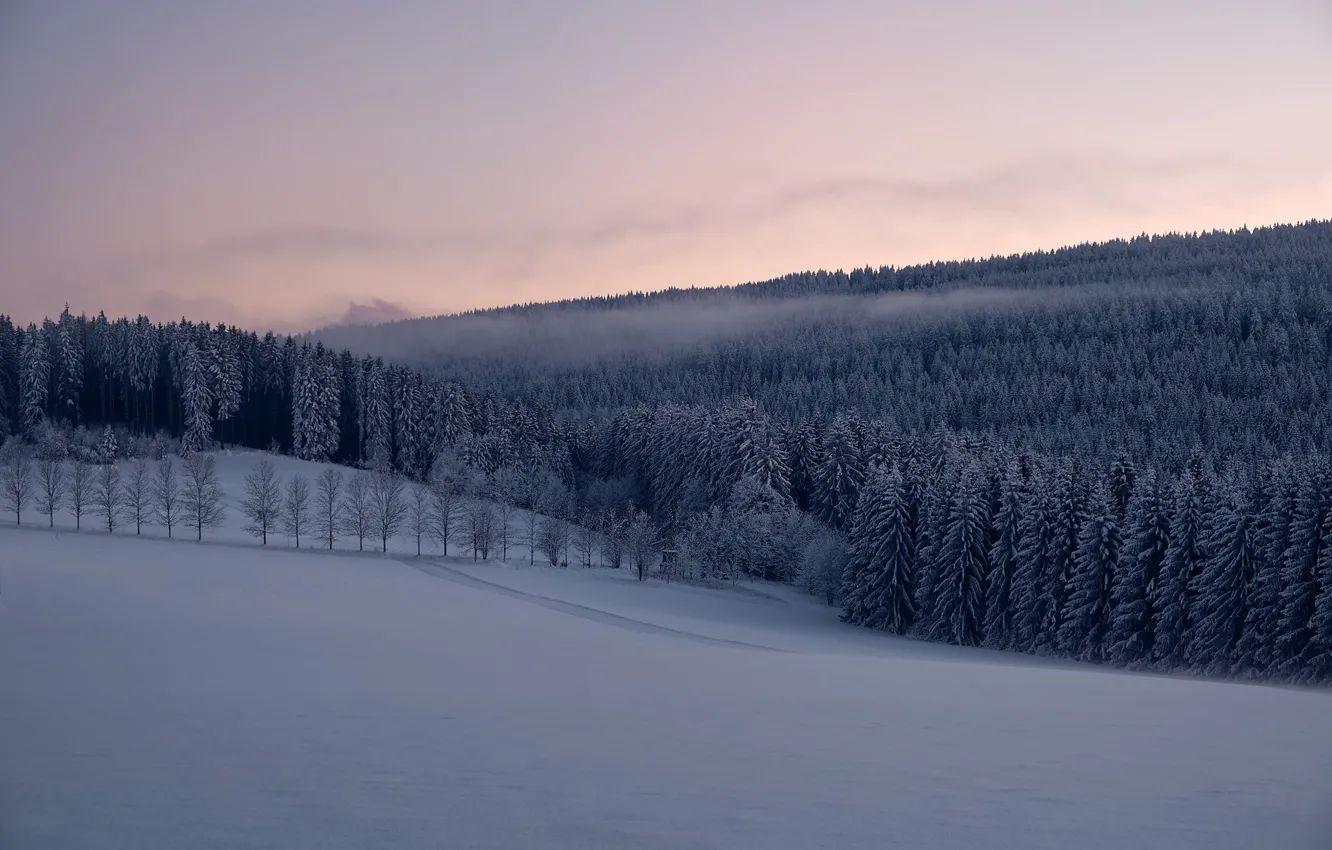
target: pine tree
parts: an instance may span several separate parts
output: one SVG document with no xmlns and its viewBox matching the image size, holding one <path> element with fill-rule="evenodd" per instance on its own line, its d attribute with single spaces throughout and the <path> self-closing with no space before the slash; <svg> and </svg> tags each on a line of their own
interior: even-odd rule
<svg viewBox="0 0 1332 850">
<path fill-rule="evenodd" d="M 1170 502 L 1168 490 L 1154 473 L 1147 472 L 1139 482 L 1129 506 L 1125 539 L 1114 574 L 1111 593 L 1111 622 L 1108 634 L 1106 659 L 1115 664 L 1134 666 L 1151 656 L 1154 642 L 1154 617 L 1153 602 L 1157 597 L 1157 583 L 1170 541 Z"/>
<path fill-rule="evenodd" d="M 46 335 L 31 323 L 24 334 L 20 357 L 22 418 L 24 430 L 30 435 L 35 434 L 39 424 L 45 416 L 50 389 L 51 361 Z"/>
<path fill-rule="evenodd" d="M 1310 634 L 1306 654 L 1309 663 L 1299 678 L 1307 682 L 1325 684 L 1332 683 L 1332 510 L 1325 519 L 1322 544 L 1317 567 L 1317 575 L 1319 591 L 1315 600 L 1314 612 L 1309 625 Z"/>
<path fill-rule="evenodd" d="M 236 345 L 236 341 L 224 326 L 220 325 L 210 336 L 210 355 L 207 359 L 211 385 L 215 390 L 217 404 L 216 418 L 219 429 L 234 417 L 241 407 L 243 388 L 243 376 L 240 358 Z"/>
<path fill-rule="evenodd" d="M 84 377 L 84 353 L 82 336 L 66 304 L 58 320 L 56 336 L 56 356 L 59 378 L 56 385 L 56 407 L 62 417 L 73 423 L 81 421 L 81 408 L 80 403 Z"/>
<path fill-rule="evenodd" d="M 984 646 L 996 649 L 1007 649 L 1012 645 L 1014 637 L 1015 609 L 1013 602 L 1013 585 L 1017 573 L 1022 539 L 1022 523 L 1027 497 L 1026 488 L 1014 463 L 1003 481 L 999 504 L 995 517 L 993 541 L 990 551 L 990 569 L 986 589 L 986 616 L 984 626 Z"/>
<path fill-rule="evenodd" d="M 915 633 L 926 638 L 938 630 L 937 594 L 946 564 L 944 551 L 950 521 L 954 517 L 960 471 L 951 468 L 939 472 L 922 490 L 921 506 L 917 523 L 917 570 L 915 586 Z"/>
<path fill-rule="evenodd" d="M 386 464 L 391 456 L 391 422 L 388 391 L 382 361 L 369 361 L 365 366 L 360 387 L 364 437 L 363 442 L 365 454 L 362 459 L 372 466 Z"/>
<path fill-rule="evenodd" d="M 1057 646 L 1060 622 L 1083 526 L 1088 516 L 1088 495 L 1085 489 L 1080 466 L 1076 461 L 1061 460 L 1054 477 L 1055 497 L 1050 514 L 1050 536 L 1047 543 L 1046 568 L 1041 591 L 1044 598 L 1042 606 L 1045 619 L 1036 638 L 1035 650 L 1041 653 L 1054 651 Z"/>
<path fill-rule="evenodd" d="M 1245 493 L 1237 488 L 1214 506 L 1207 524 L 1207 535 L 1202 568 L 1191 589 L 1194 596 L 1193 629 L 1185 658 L 1194 669 L 1213 675 L 1228 673 L 1233 667 L 1235 649 L 1240 639 L 1245 618 L 1245 597 L 1254 573 L 1257 558 L 1256 521 L 1254 507 Z"/>
<path fill-rule="evenodd" d="M 861 492 L 852 524 L 841 592 L 844 621 L 902 633 L 910 624 L 914 616 L 914 600 L 910 598 L 912 574 L 914 570 L 914 540 L 910 538 L 909 514 L 902 477 L 897 470 L 888 471 L 876 466 L 870 472 Z"/>
<path fill-rule="evenodd" d="M 1108 494 L 1098 491 L 1081 530 L 1058 634 L 1058 645 L 1067 656 L 1094 661 L 1104 660 L 1105 638 L 1110 626 L 1111 612 L 1111 591 L 1115 569 L 1121 553 L 1121 538 L 1116 512 L 1117 506 Z"/>
<path fill-rule="evenodd" d="M 1134 464 L 1125 455 L 1120 455 L 1111 465 L 1108 478 L 1108 485 L 1112 505 L 1117 521 L 1122 525 L 1126 518 L 1129 506 L 1132 500 L 1138 476 Z"/>
<path fill-rule="evenodd" d="M 212 445 L 213 437 L 213 393 L 209 381 L 209 370 L 206 356 L 192 339 L 185 342 L 182 362 L 182 385 L 180 389 L 185 429 L 181 442 L 183 452 L 190 453 L 206 450 Z"/>
<path fill-rule="evenodd" d="M 935 592 L 936 614 L 932 635 L 957 645 L 974 646 L 979 644 L 984 616 L 984 596 L 988 565 L 987 529 L 989 524 L 978 470 L 972 469 L 965 472 L 960 481 L 942 550 L 941 569 L 938 576 L 940 588 Z"/>
<path fill-rule="evenodd" d="M 338 409 L 341 394 L 339 381 L 335 366 L 320 344 L 314 347 L 303 346 L 297 362 L 292 395 L 293 454 L 302 459 L 317 461 L 326 461 L 336 452 L 340 436 Z"/>
<path fill-rule="evenodd" d="M 1049 572 L 1049 553 L 1053 530 L 1050 519 L 1053 508 L 1053 495 L 1043 475 L 1038 475 L 1033 490 L 1033 497 L 1019 524 L 1019 538 L 1018 557 L 1011 593 L 1013 604 L 1014 637 L 1012 647 L 1023 652 L 1035 652 L 1050 619 L 1043 585 Z"/>
<path fill-rule="evenodd" d="M 855 510 L 855 503 L 864 475 L 861 459 L 860 447 L 856 439 L 854 427 L 848 418 L 840 417 L 831 427 L 826 443 L 825 458 L 816 473 L 815 498 L 819 519 L 837 529 L 848 529 Z"/>
<path fill-rule="evenodd" d="M 873 555 L 876 568 L 871 571 L 865 599 L 867 614 L 865 625 L 906 635 L 915 623 L 916 527 L 918 519 L 918 494 L 914 485 L 894 468 L 878 486 L 884 488 L 876 500 L 879 520 L 875 528 L 877 543 Z"/>
<path fill-rule="evenodd" d="M 1191 589 L 1202 567 L 1205 551 L 1205 521 L 1209 506 L 1210 481 L 1199 471 L 1190 468 L 1178 486 L 1175 500 L 1176 508 L 1171 521 L 1171 537 L 1156 587 L 1156 597 L 1152 600 L 1154 638 L 1152 660 L 1159 669 L 1175 669 L 1183 666 L 1193 627 L 1189 617 L 1193 606 Z"/>
<path fill-rule="evenodd" d="M 1244 625 L 1235 651 L 1234 674 L 1251 678 L 1267 674 L 1273 667 L 1273 652 L 1282 612 L 1281 597 L 1282 569 L 1286 552 L 1290 543 L 1290 533 L 1298 499 L 1297 481 L 1289 468 L 1283 465 L 1264 475 L 1259 485 L 1259 517 L 1254 529 L 1255 563 L 1253 577 L 1246 592 Z"/>
<path fill-rule="evenodd" d="M 1324 529 L 1332 502 L 1332 474 L 1325 471 L 1306 477 L 1300 491 L 1290 531 L 1291 540 L 1283 566 L 1281 602 L 1282 609 L 1274 646 L 1274 661 L 1279 671 L 1287 676 L 1295 676 L 1304 668 L 1308 660 L 1311 621 L 1314 615 L 1319 591 L 1317 569 L 1328 541 Z"/>
</svg>

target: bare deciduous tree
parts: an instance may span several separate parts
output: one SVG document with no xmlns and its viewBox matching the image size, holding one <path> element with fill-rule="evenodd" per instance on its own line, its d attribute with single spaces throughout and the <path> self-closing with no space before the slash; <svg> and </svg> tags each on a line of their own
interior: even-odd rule
<svg viewBox="0 0 1332 850">
<path fill-rule="evenodd" d="M 81 517 L 89 505 L 92 497 L 92 469 L 82 456 L 76 456 L 70 469 L 67 485 L 67 503 L 76 520 L 76 529 L 81 529 Z"/>
<path fill-rule="evenodd" d="M 344 532 L 357 538 L 359 550 L 364 551 L 364 540 L 371 532 L 370 487 L 367 475 L 362 472 L 355 472 L 349 476 L 341 510 Z"/>
<path fill-rule="evenodd" d="M 625 532 L 626 548 L 631 560 L 631 566 L 637 570 L 639 582 L 645 580 L 648 571 L 655 557 L 660 542 L 658 534 L 647 515 L 640 511 L 634 513 Z"/>
<path fill-rule="evenodd" d="M 432 527 L 431 498 L 429 489 L 423 486 L 410 485 L 407 501 L 408 508 L 407 523 L 408 533 L 414 536 L 416 544 L 416 556 L 422 556 L 422 538 L 430 535 Z"/>
<path fill-rule="evenodd" d="M 222 492 L 217 479 L 215 455 L 202 452 L 192 452 L 185 459 L 181 503 L 183 516 L 188 524 L 196 530 L 196 539 L 201 542 L 203 529 L 215 527 L 221 524 L 225 517 L 225 511 L 222 504 Z"/>
<path fill-rule="evenodd" d="M 93 480 L 91 502 L 97 514 L 102 517 L 105 529 L 109 534 L 114 531 L 124 512 L 124 496 L 121 485 L 121 474 L 118 465 L 110 461 L 97 467 Z"/>
<path fill-rule="evenodd" d="M 472 499 L 467 505 L 465 518 L 474 560 L 480 559 L 487 560 L 495 539 L 495 518 L 493 508 L 489 502 L 479 499 Z"/>
<path fill-rule="evenodd" d="M 266 545 L 268 534 L 276 532 L 281 516 L 282 503 L 281 486 L 272 463 L 266 458 L 261 458 L 252 470 L 244 476 L 245 495 L 240 505 L 247 520 L 244 530 L 259 539 Z"/>
<path fill-rule="evenodd" d="M 23 509 L 32 499 L 34 485 L 33 468 L 31 458 L 16 441 L 10 441 L 0 452 L 0 492 L 3 492 L 7 509 L 14 512 L 16 524 L 20 524 Z"/>
<path fill-rule="evenodd" d="M 311 491 L 309 480 L 298 474 L 290 479 L 286 489 L 282 513 L 282 521 L 285 532 L 295 538 L 296 548 L 300 548 L 301 534 L 309 525 Z"/>
<path fill-rule="evenodd" d="M 333 550 L 335 540 L 342 530 L 343 524 L 341 493 L 342 489 L 342 472 L 329 466 L 322 472 L 316 481 L 314 501 L 315 505 L 314 510 L 317 531 L 322 539 L 326 540 L 328 549 Z"/>
<path fill-rule="evenodd" d="M 592 559 L 596 541 L 596 532 L 593 526 L 594 518 L 585 510 L 579 518 L 579 523 L 573 530 L 572 537 L 575 550 L 578 554 L 581 566 L 589 569 L 592 565 Z"/>
<path fill-rule="evenodd" d="M 496 471 L 492 479 L 491 493 L 495 504 L 495 519 L 501 560 L 507 560 L 513 521 L 517 507 L 516 502 L 519 497 L 521 485 L 521 479 L 517 472 L 510 467 L 502 467 Z"/>
<path fill-rule="evenodd" d="M 125 517 L 134 523 L 136 536 L 140 534 L 142 527 L 152 513 L 152 478 L 148 460 L 141 456 L 135 458 L 130 462 L 124 486 Z"/>
<path fill-rule="evenodd" d="M 558 566 L 562 555 L 568 543 L 570 530 L 567 522 L 562 519 L 551 517 L 547 517 L 542 520 L 538 543 L 539 547 L 548 560 L 551 566 Z"/>
<path fill-rule="evenodd" d="M 58 511 L 64 500 L 66 478 L 63 460 L 59 455 L 44 453 L 37 462 L 37 481 L 38 481 L 36 505 L 38 512 L 48 517 L 48 527 L 54 527 L 54 513 Z"/>
<path fill-rule="evenodd" d="M 381 551 L 387 552 L 387 541 L 398 533 L 407 517 L 408 508 L 403 499 L 405 486 L 403 477 L 392 470 L 379 470 L 372 475 L 370 485 L 371 526 L 375 533 L 381 539 Z"/>
<path fill-rule="evenodd" d="M 522 519 L 523 538 L 529 548 L 529 564 L 534 565 L 535 554 L 539 547 L 540 533 L 542 528 L 540 516 L 534 508 L 526 511 Z"/>
<path fill-rule="evenodd" d="M 449 476 L 439 475 L 432 480 L 430 490 L 431 500 L 430 535 L 439 544 L 444 555 L 448 556 L 448 546 L 462 518 L 462 501 L 457 489 L 455 480 Z"/>
<path fill-rule="evenodd" d="M 170 539 L 174 527 L 181 519 L 181 487 L 178 472 L 172 455 L 165 455 L 158 462 L 151 495 L 154 518 L 165 527 Z"/>
</svg>

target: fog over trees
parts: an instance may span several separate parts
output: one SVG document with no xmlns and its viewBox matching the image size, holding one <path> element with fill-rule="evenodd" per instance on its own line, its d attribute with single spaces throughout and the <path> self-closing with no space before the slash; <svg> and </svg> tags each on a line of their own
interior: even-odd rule
<svg viewBox="0 0 1332 850">
<path fill-rule="evenodd" d="M 1250 231 L 1140 239 L 976 262 L 799 275 L 727 290 L 689 290 L 532 306 L 376 327 L 333 329 L 301 340 L 201 323 L 61 315 L 23 328 L 0 315 L 0 490 L 10 515 L 76 497 L 106 525 L 169 518 L 202 536 L 222 511 L 205 448 L 239 445 L 360 468 L 283 492 L 256 479 L 246 513 L 261 540 L 285 510 L 327 548 L 341 536 L 379 543 L 405 529 L 489 558 L 520 540 L 552 564 L 604 563 L 681 581 L 789 581 L 841 607 L 846 622 L 918 638 L 1139 668 L 1332 684 L 1332 403 L 1332 223 Z M 179 440 L 187 458 L 178 466 L 132 470 L 133 500 L 92 445 L 64 457 L 43 449 L 54 431 L 109 429 L 128 436 L 160 434 Z"/>
</svg>

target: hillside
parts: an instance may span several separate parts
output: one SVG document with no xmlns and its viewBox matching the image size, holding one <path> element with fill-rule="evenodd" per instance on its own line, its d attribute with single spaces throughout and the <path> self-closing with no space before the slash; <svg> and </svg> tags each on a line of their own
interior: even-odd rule
<svg viewBox="0 0 1332 850">
<path fill-rule="evenodd" d="M 136 454 L 243 446 L 314 462 L 361 467 L 587 530 L 620 558 L 647 569 L 668 549 L 675 578 L 713 584 L 744 576 L 798 585 L 839 607 L 846 622 L 932 641 L 1172 672 L 1323 685 L 1332 681 L 1332 487 L 1324 458 L 1332 428 L 1332 226 L 1313 225 L 1087 247 L 1039 257 L 944 267 L 963 284 L 877 294 L 746 295 L 673 293 L 626 310 L 605 302 L 463 318 L 459 327 L 503 329 L 433 371 L 324 345 L 201 322 L 74 316 L 18 327 L 0 315 L 0 501 L 16 503 L 14 482 L 70 458 L 75 470 L 105 461 L 117 444 Z M 1017 287 L 1025 267 L 1040 285 Z M 884 271 L 883 281 L 916 279 Z M 1103 257 L 1100 283 L 1090 273 Z"/>
<path fill-rule="evenodd" d="M 1316 847 L 1327 833 L 1328 695 L 1020 663 L 989 652 L 932 646 L 825 622 L 820 631 L 781 610 L 795 605 L 691 588 L 574 578 L 570 572 L 364 558 L 66 534 L 1 528 L 0 601 L 0 800 L 5 848 L 206 846 L 654 848 L 963 848 L 1209 850 Z M 874 638 L 879 651 L 864 653 L 860 638 Z M 566 609 L 538 603 L 556 594 Z"/>
<path fill-rule="evenodd" d="M 346 347 L 417 366 L 478 391 L 582 415 L 641 404 L 708 404 L 752 398 L 777 420 L 827 419 L 850 409 L 915 432 L 938 426 L 993 434 L 1039 451 L 1107 455 L 1123 450 L 1143 462 L 1177 463 L 1198 447 L 1221 456 L 1327 451 L 1332 437 L 1332 320 L 1332 222 L 1245 231 L 1143 238 L 981 261 L 804 274 L 728 289 L 687 290 L 535 305 L 377 326 L 327 329 L 315 337 L 336 348 Z"/>
</svg>

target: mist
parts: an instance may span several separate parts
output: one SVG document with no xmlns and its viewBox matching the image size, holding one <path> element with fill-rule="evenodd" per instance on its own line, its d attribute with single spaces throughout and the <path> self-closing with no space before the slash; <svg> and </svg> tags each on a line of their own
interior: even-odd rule
<svg viewBox="0 0 1332 850">
<path fill-rule="evenodd" d="M 764 298 L 728 293 L 653 302 L 626 307 L 582 304 L 553 304 L 515 311 L 499 311 L 398 321 L 389 324 L 328 327 L 309 336 L 332 347 L 427 366 L 461 361 L 500 358 L 575 368 L 609 358 L 634 357 L 645 358 L 678 355 L 694 349 L 748 339 L 756 334 L 827 324 L 858 326 L 905 321 L 932 321 L 963 313 L 1003 311 L 1093 301 L 1127 291 L 1127 287 L 1116 283 L 1049 289 L 983 287 L 861 295 Z"/>
</svg>

